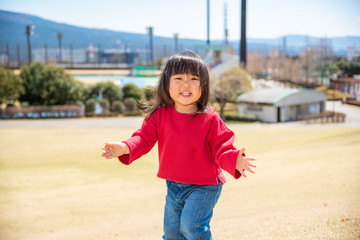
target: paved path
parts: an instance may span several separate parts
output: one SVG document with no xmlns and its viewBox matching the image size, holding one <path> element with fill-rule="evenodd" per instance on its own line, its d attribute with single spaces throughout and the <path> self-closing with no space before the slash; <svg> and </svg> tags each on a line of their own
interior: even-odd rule
<svg viewBox="0 0 360 240">
<path fill-rule="evenodd" d="M 29 119 L 7 120 L 0 120 L 0 128 L 140 128 L 144 117 L 117 117 L 115 118 L 85 118 L 63 119 Z M 270 124 L 263 123 L 249 124 L 231 124 L 232 127 L 269 126 L 276 127 L 314 126 L 332 126 L 343 127 L 347 126 L 360 127 L 360 107 L 344 104 L 340 102 L 327 102 L 326 109 L 331 111 L 335 109 L 336 112 L 341 112 L 346 114 L 346 121 L 343 123 L 331 123 L 319 124 L 321 123 L 308 124 L 301 122 L 274 123 Z"/>
<path fill-rule="evenodd" d="M 7 120 L 0 120 L 0 128 L 138 128 L 142 125 L 143 117 L 110 117 L 108 118 L 83 118 L 61 119 L 29 119 Z"/>
</svg>

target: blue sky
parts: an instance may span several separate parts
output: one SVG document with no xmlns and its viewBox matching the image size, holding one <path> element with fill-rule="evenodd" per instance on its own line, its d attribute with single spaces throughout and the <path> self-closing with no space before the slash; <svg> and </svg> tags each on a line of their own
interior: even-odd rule
<svg viewBox="0 0 360 240">
<path fill-rule="evenodd" d="M 83 27 L 100 28 L 137 33 L 146 33 L 146 26 L 154 26 L 154 34 L 158 36 L 173 37 L 174 33 L 178 33 L 180 38 L 206 39 L 207 35 L 206 24 L 206 0 L 104 0 L 98 1 L 88 0 L 0 0 L 0 9 L 10 11 L 25 13 L 38 16 L 53 21 L 75 25 Z M 274 38 L 289 34 L 303 34 L 312 36 L 325 37 L 360 36 L 360 0 L 247 0 L 247 35 L 251 38 Z M 239 39 L 240 31 L 240 0 L 210 0 L 210 21 L 211 25 L 210 36 L 211 40 L 224 38 L 224 2 L 227 2 L 228 14 L 227 18 L 230 40 Z"/>
</svg>

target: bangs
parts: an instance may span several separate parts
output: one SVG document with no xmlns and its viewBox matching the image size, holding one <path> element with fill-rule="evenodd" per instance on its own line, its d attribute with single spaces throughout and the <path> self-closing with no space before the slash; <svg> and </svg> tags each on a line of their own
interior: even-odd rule
<svg viewBox="0 0 360 240">
<path fill-rule="evenodd" d="M 202 79 L 206 76 L 207 70 L 207 68 L 204 62 L 200 59 L 188 56 L 174 56 L 173 58 L 169 59 L 168 63 L 168 67 L 169 67 L 168 71 L 170 75 L 181 74 L 190 74 L 198 77 Z"/>
<path fill-rule="evenodd" d="M 171 76 L 178 74 L 190 74 L 199 78 L 200 79 L 201 97 L 196 101 L 197 110 L 194 116 L 200 113 L 204 113 L 208 107 L 210 98 L 209 93 L 210 93 L 209 74 L 208 69 L 205 63 L 201 57 L 195 53 L 189 50 L 179 53 L 171 57 L 167 62 L 163 70 L 156 88 L 155 95 L 152 102 L 152 106 L 149 111 L 148 120 L 157 109 L 162 106 L 168 106 L 174 103 L 174 101 L 171 97 L 169 91 L 170 84 L 170 80 Z"/>
</svg>

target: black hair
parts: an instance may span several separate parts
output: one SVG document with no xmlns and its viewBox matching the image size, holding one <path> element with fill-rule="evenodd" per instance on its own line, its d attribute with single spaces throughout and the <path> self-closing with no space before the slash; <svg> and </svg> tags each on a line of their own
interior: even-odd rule
<svg viewBox="0 0 360 240">
<path fill-rule="evenodd" d="M 148 108 L 148 114 L 147 118 L 149 119 L 154 112 L 161 106 L 167 106 L 173 104 L 173 100 L 171 99 L 169 91 L 170 81 L 170 77 L 177 74 L 191 74 L 195 76 L 199 77 L 200 81 L 201 95 L 197 102 L 197 110 L 194 114 L 204 113 L 207 109 L 209 105 L 210 93 L 210 81 L 208 69 L 206 65 L 200 56 L 191 51 L 187 50 L 188 51 L 181 52 L 171 57 L 167 62 L 162 72 L 158 83 L 155 91 L 155 95 L 152 102 Z"/>
</svg>

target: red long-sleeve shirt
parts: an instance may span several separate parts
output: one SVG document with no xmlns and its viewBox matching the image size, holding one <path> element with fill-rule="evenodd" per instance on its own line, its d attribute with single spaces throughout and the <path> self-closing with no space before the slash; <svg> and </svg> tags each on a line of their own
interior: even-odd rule
<svg viewBox="0 0 360 240">
<path fill-rule="evenodd" d="M 159 162 L 159 168 L 157 176 L 163 179 L 185 183 L 203 185 L 217 185 L 217 177 L 224 184 L 226 180 L 222 170 L 223 169 L 230 173 L 234 178 L 238 179 L 241 175 L 239 171 L 235 169 L 237 157 L 240 152 L 233 145 L 235 136 L 233 132 L 229 130 L 216 112 L 211 109 L 193 118 L 191 114 L 183 114 L 176 111 L 173 106 L 166 106 L 158 108 L 146 123 L 146 120 L 140 128 L 128 140 L 124 141 L 129 147 L 130 153 L 119 157 L 120 161 L 127 165 L 149 152 L 158 140 Z"/>
</svg>

